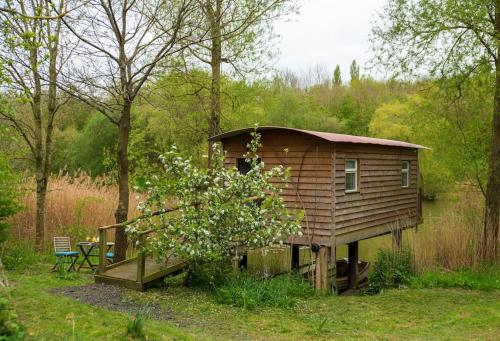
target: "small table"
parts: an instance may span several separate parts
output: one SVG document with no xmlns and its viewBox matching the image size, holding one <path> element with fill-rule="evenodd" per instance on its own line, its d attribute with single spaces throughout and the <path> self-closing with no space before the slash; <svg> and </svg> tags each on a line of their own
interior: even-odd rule
<svg viewBox="0 0 500 341">
<path fill-rule="evenodd" d="M 93 264 L 90 258 L 93 257 L 98 257 L 100 256 L 96 254 L 92 254 L 93 249 L 99 247 L 99 242 L 78 242 L 77 245 L 81 252 L 83 256 L 83 259 L 80 264 L 77 270 L 78 272 L 82 267 L 87 268 L 93 269 L 94 271 L 98 264 Z M 114 245 L 114 243 L 112 242 L 107 242 L 107 248 L 106 253 L 108 253 Z M 84 266 L 85 262 L 89 265 L 88 266 Z"/>
</svg>

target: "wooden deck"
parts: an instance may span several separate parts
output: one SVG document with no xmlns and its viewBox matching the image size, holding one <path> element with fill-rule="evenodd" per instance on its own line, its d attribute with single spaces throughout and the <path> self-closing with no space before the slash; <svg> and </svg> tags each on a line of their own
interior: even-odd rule
<svg viewBox="0 0 500 341">
<path fill-rule="evenodd" d="M 176 273 L 185 268 L 186 264 L 185 261 L 177 259 L 171 259 L 166 263 L 157 263 L 151 256 L 146 256 L 144 259 L 144 270 L 142 276 L 138 276 L 138 265 L 140 261 L 138 258 L 134 258 L 109 266 L 103 273 L 99 273 L 94 276 L 96 283 L 103 283 L 116 285 L 140 291 L 142 291 L 160 281 L 167 276 Z"/>
</svg>

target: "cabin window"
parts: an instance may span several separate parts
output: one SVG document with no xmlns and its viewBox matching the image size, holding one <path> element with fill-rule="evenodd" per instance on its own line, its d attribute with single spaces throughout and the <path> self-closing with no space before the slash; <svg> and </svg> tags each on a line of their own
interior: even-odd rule
<svg viewBox="0 0 500 341">
<path fill-rule="evenodd" d="M 357 174 L 358 170 L 357 164 L 357 160 L 353 159 L 350 159 L 345 161 L 345 191 L 348 192 L 353 192 L 357 191 L 357 184 L 358 178 Z"/>
<path fill-rule="evenodd" d="M 244 158 L 238 158 L 237 161 L 237 168 L 239 172 L 239 173 L 244 175 L 248 173 L 251 169 L 251 163 L 249 162 Z"/>
<path fill-rule="evenodd" d="M 401 185 L 403 187 L 409 187 L 410 181 L 410 162 L 408 161 L 402 161 L 402 165 L 401 172 L 402 170 Z"/>
</svg>

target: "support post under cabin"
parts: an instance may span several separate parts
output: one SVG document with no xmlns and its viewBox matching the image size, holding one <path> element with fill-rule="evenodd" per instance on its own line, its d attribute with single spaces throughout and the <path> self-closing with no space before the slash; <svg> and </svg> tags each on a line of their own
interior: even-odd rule
<svg viewBox="0 0 500 341">
<path fill-rule="evenodd" d="M 328 271 L 329 251 L 329 247 L 322 246 L 317 253 L 316 259 L 315 274 L 315 288 L 320 290 L 328 288 Z"/>
<path fill-rule="evenodd" d="M 348 243 L 348 254 L 349 276 L 349 289 L 353 289 L 357 288 L 358 284 L 358 241 L 353 241 L 355 242 Z"/>
<path fill-rule="evenodd" d="M 297 270 L 299 269 L 300 261 L 299 257 L 300 253 L 300 248 L 298 244 L 292 244 L 291 247 L 291 269 L 292 271 Z"/>
<path fill-rule="evenodd" d="M 399 252 L 401 251 L 402 237 L 402 229 L 397 229 L 392 231 L 393 249 L 395 252 Z"/>
</svg>

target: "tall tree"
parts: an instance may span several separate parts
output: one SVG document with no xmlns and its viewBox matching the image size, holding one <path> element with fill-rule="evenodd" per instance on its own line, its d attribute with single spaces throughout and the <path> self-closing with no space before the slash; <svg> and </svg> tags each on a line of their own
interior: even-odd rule
<svg viewBox="0 0 500 341">
<path fill-rule="evenodd" d="M 429 75 L 438 78 L 459 79 L 455 84 L 459 90 L 462 81 L 487 68 L 495 75 L 491 84 L 493 104 L 492 136 L 490 145 L 484 232 L 484 251 L 486 259 L 493 259 L 498 256 L 500 216 L 500 43 L 500 0 L 390 0 L 381 14 L 380 20 L 373 30 L 374 50 L 376 54 L 375 63 L 393 69 L 398 73 L 413 76 Z"/>
<path fill-rule="evenodd" d="M 86 4 L 62 20 L 79 42 L 76 48 L 77 56 L 61 87 L 65 91 L 95 108 L 109 119 L 118 128 L 117 154 L 119 195 L 115 217 L 117 223 L 127 221 L 129 205 L 129 157 L 128 152 L 131 127 L 131 113 L 133 105 L 142 87 L 154 74 L 161 62 L 168 63 L 167 58 L 175 55 L 189 43 L 197 40 L 192 33 L 197 29 L 193 13 L 195 0 L 149 0 L 145 1 L 123 0 L 104 1 L 100 0 L 81 0 Z M 115 256 L 118 261 L 124 259 L 127 247 L 127 238 L 124 229 L 118 229 L 115 235 Z"/>
<path fill-rule="evenodd" d="M 6 85 L 11 103 L 11 108 L 3 108 L 0 112 L 0 118 L 8 123 L 17 130 L 29 147 L 34 165 L 36 180 L 36 249 L 40 251 L 44 248 L 45 222 L 45 208 L 47 185 L 50 173 L 54 124 L 57 113 L 62 104 L 59 100 L 56 85 L 62 66 L 68 56 L 61 56 L 60 51 L 63 14 L 57 14 L 66 12 L 66 5 L 64 0 L 55 2 L 43 1 L 30 1 L 16 0 L 6 2 L 5 6 L 11 11 L 5 12 L 0 12 L 3 28 L 0 34 L 0 62 L 7 79 Z M 30 107 L 25 111 L 25 102 Z"/>
<path fill-rule="evenodd" d="M 190 49 L 190 53 L 200 61 L 208 65 L 211 71 L 209 128 L 208 135 L 211 136 L 220 133 L 221 109 L 221 75 L 223 63 L 228 65 L 240 75 L 263 68 L 263 57 L 271 51 L 267 48 L 272 37 L 272 21 L 278 17 L 291 12 L 295 9 L 294 0 L 198 0 L 200 11 L 198 15 L 203 19 L 202 30 L 208 32 L 207 40 L 202 41 Z"/>
<path fill-rule="evenodd" d="M 338 87 L 342 85 L 341 71 L 339 65 L 336 65 L 333 75 L 333 80 L 332 82 L 334 87 Z"/>
<path fill-rule="evenodd" d="M 351 82 L 354 82 L 359 80 L 360 76 L 359 66 L 356 61 L 357 60 L 353 60 L 350 67 L 350 74 Z"/>
</svg>

